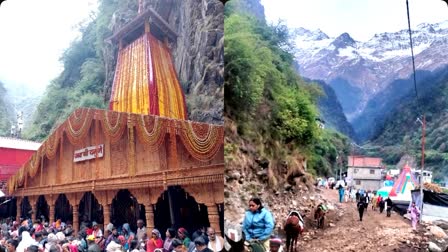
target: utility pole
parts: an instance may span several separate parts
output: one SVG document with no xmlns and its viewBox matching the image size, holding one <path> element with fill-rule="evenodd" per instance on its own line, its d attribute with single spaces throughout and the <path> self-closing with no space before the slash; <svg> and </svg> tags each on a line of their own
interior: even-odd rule
<svg viewBox="0 0 448 252">
<path fill-rule="evenodd" d="M 425 134 L 426 122 L 425 115 L 423 114 L 422 133 L 422 148 L 421 167 L 421 174 L 420 189 L 421 201 L 420 212 L 421 210 L 420 219 L 420 223 L 422 219 L 423 203 L 423 172 L 424 168 L 425 150 Z"/>
<path fill-rule="evenodd" d="M 422 132 L 421 151 L 421 163 L 420 182 L 420 189 L 421 203 L 419 207 L 420 207 L 421 214 L 420 215 L 420 223 L 422 218 L 423 204 L 423 177 L 425 149 L 425 135 L 426 121 L 424 113 L 422 117 L 423 121 L 418 118 L 416 119 L 421 123 L 422 127 Z"/>
</svg>

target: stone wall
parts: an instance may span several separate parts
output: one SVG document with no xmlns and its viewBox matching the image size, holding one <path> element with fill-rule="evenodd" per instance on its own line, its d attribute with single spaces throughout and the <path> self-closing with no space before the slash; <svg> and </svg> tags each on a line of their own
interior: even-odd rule
<svg viewBox="0 0 448 252">
<path fill-rule="evenodd" d="M 152 7 L 163 17 L 178 34 L 177 42 L 172 44 L 172 54 L 176 70 L 178 74 L 180 83 L 185 92 L 186 96 L 189 118 L 191 120 L 212 123 L 223 124 L 223 119 L 222 115 L 224 100 L 224 91 L 223 87 L 224 81 L 224 6 L 219 0 L 145 0 L 145 7 Z"/>
</svg>

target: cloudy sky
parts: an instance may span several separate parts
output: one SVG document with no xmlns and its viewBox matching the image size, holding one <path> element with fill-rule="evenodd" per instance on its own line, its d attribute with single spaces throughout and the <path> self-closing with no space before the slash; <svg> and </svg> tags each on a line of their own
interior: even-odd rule
<svg viewBox="0 0 448 252">
<path fill-rule="evenodd" d="M 96 9 L 96 0 L 6 0 L 0 7 L 0 80 L 10 87 L 11 84 L 18 85 L 24 85 L 31 88 L 36 88 L 41 90 L 53 79 L 61 72 L 62 68 L 59 59 L 62 53 L 79 34 L 76 27 L 80 22 L 89 18 L 89 14 Z"/>
<path fill-rule="evenodd" d="M 407 19 L 406 0 L 299 0 L 260 0 L 265 8 L 265 13 L 268 21 L 275 22 L 280 19 L 285 20 L 290 28 L 295 28 L 302 27 L 313 30 L 320 28 L 324 32 L 331 37 L 335 37 L 347 31 L 355 40 L 364 41 L 369 40 L 375 33 L 392 32 L 408 28 Z M 425 22 L 430 23 L 448 20 L 448 7 L 446 3 L 440 0 L 409 0 L 411 22 L 411 26 L 415 27 L 419 24 Z"/>
</svg>

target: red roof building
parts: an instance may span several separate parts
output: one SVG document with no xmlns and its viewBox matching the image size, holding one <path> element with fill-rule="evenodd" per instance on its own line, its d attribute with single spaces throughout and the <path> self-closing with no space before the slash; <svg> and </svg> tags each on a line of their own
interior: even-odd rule
<svg viewBox="0 0 448 252">
<path fill-rule="evenodd" d="M 28 161 L 32 154 L 34 154 L 37 150 L 40 147 L 41 143 L 34 142 L 20 139 L 9 138 L 5 137 L 0 137 L 0 190 L 5 192 L 5 184 L 6 180 L 10 177 L 22 166 Z"/>
<path fill-rule="evenodd" d="M 382 173 L 383 167 L 381 158 L 360 156 L 348 156 L 347 182 L 351 185 L 358 189 L 363 189 L 372 191 L 377 190 L 381 187 Z"/>
<path fill-rule="evenodd" d="M 348 159 L 348 166 L 357 167 L 364 167 L 381 168 L 382 166 L 382 159 L 380 158 L 371 157 L 359 156 L 349 156 Z"/>
</svg>

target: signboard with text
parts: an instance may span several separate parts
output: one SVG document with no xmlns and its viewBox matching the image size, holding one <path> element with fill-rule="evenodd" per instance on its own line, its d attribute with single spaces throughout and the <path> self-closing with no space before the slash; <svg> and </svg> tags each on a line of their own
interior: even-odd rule
<svg viewBox="0 0 448 252">
<path fill-rule="evenodd" d="M 103 157 L 104 153 L 104 144 L 102 144 L 100 145 L 87 147 L 82 149 L 78 150 L 75 151 L 74 154 L 73 162 L 79 162 L 87 160 L 94 159 L 97 157 L 99 158 Z"/>
</svg>

